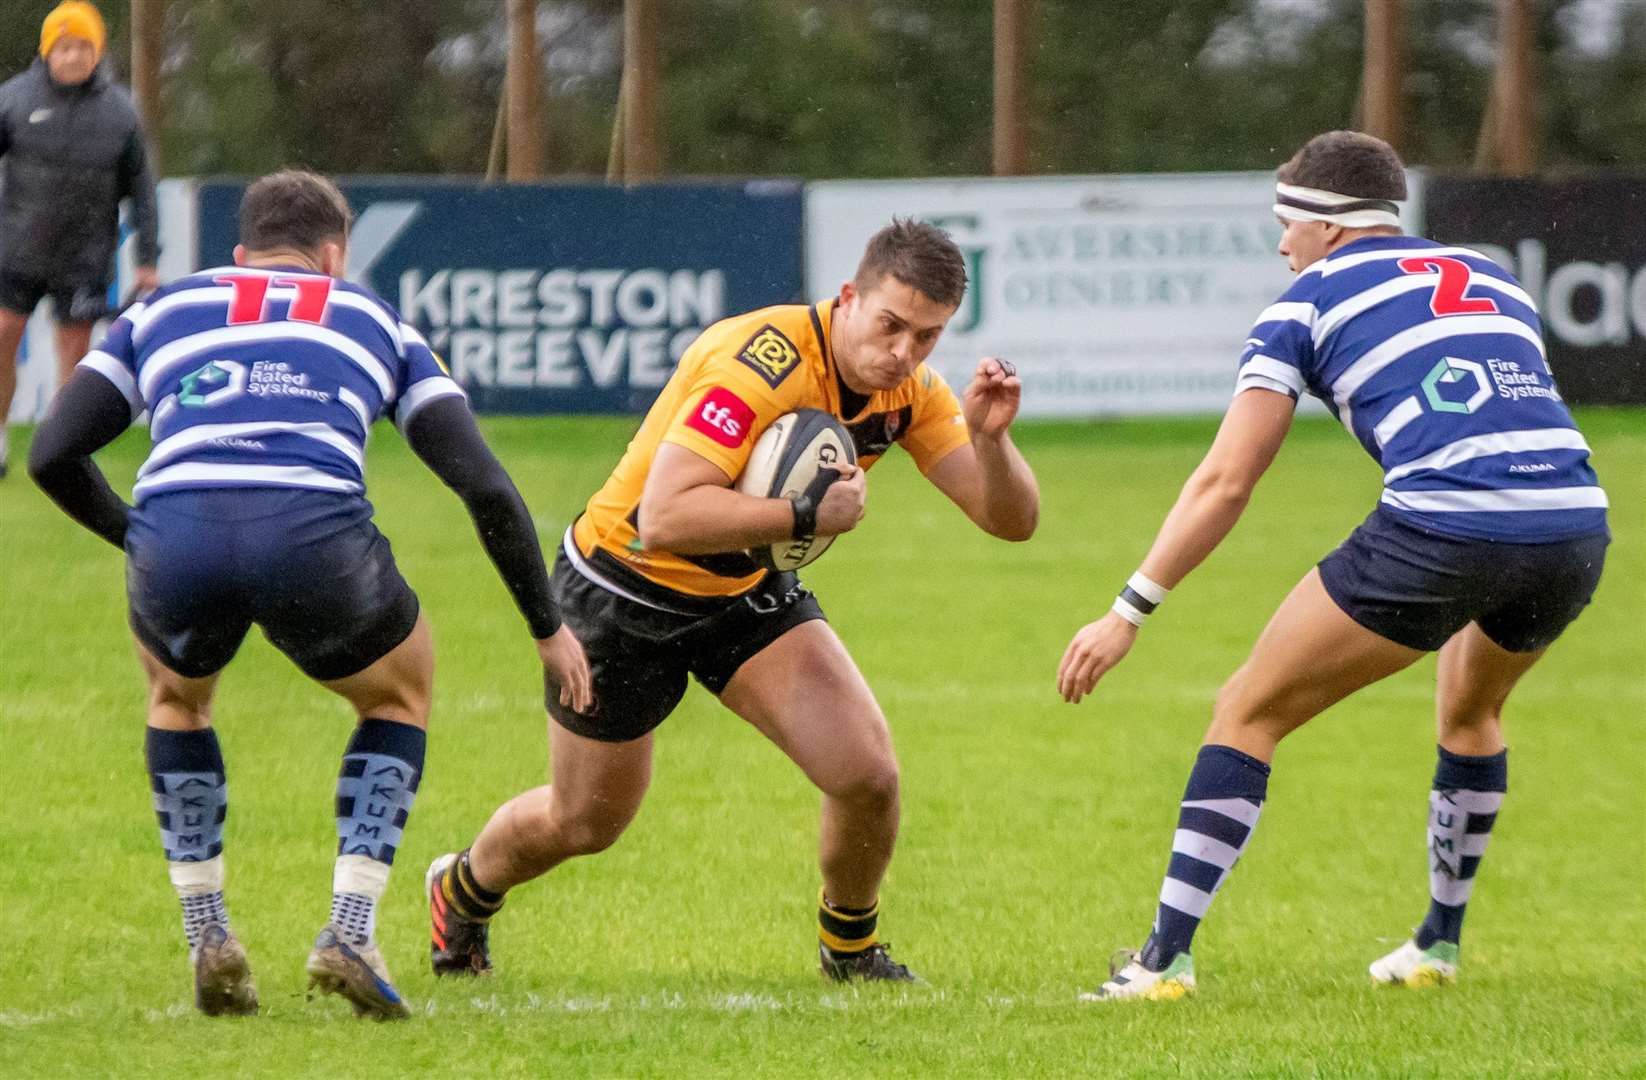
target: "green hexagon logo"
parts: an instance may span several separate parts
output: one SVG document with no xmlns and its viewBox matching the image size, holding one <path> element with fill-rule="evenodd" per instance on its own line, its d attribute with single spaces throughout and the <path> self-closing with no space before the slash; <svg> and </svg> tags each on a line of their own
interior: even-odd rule
<svg viewBox="0 0 1646 1080">
<path fill-rule="evenodd" d="M 210 406 L 239 395 L 244 389 L 247 381 L 246 370 L 242 364 L 226 360 L 213 360 L 181 377 L 177 401 L 183 406 L 192 407 Z"/>
<path fill-rule="evenodd" d="M 1431 409 L 1437 412 L 1471 414 L 1484 405 L 1493 395 L 1491 380 L 1483 365 L 1470 360 L 1448 357 L 1439 360 L 1422 381 L 1421 388 Z M 1442 397 L 1438 388 L 1441 384 L 1449 385 L 1461 382 L 1468 378 L 1474 378 L 1475 388 L 1464 402 L 1453 401 Z"/>
</svg>

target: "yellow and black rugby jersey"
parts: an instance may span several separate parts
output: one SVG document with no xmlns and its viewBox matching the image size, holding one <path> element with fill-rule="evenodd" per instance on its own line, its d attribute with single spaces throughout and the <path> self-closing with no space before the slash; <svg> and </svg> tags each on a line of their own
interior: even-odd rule
<svg viewBox="0 0 1646 1080">
<path fill-rule="evenodd" d="M 729 318 L 711 326 L 689 347 L 605 485 L 592 498 L 573 528 L 573 541 L 590 568 L 640 596 L 669 606 L 671 600 L 733 596 L 753 587 L 763 573 L 744 552 L 687 556 L 640 549 L 637 527 L 640 498 L 657 448 L 665 441 L 680 445 L 715 463 L 731 480 L 740 475 L 760 434 L 778 417 L 804 407 L 821 409 L 839 418 L 851 433 L 861 467 L 868 468 L 895 443 L 904 446 L 923 473 L 970 438 L 958 399 L 939 374 L 924 364 L 895 389 L 874 392 L 860 413 L 844 416 L 837 374 L 828 344 L 833 300 L 814 306 L 784 304 Z"/>
</svg>

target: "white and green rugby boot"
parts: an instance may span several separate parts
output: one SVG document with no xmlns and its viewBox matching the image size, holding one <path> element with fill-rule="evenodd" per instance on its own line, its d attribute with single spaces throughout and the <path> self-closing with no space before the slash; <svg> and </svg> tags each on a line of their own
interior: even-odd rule
<svg viewBox="0 0 1646 1080">
<path fill-rule="evenodd" d="M 1460 950 L 1458 944 L 1441 940 L 1436 941 L 1426 949 L 1421 948 L 1411 939 L 1397 949 L 1369 965 L 1369 973 L 1375 985 L 1402 986 L 1418 989 L 1454 984 L 1458 973 Z"/>
<path fill-rule="evenodd" d="M 1180 952 L 1160 972 L 1152 971 L 1143 965 L 1138 952 L 1126 950 L 1116 954 L 1110 963 L 1110 978 L 1096 990 L 1079 993 L 1079 1000 L 1086 1002 L 1129 1000 L 1174 1001 L 1196 994 L 1196 982 L 1192 957 L 1188 952 Z"/>
</svg>

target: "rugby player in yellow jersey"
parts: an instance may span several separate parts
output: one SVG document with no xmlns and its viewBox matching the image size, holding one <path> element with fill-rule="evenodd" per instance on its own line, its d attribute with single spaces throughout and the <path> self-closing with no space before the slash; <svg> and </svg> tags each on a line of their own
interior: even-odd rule
<svg viewBox="0 0 1646 1080">
<path fill-rule="evenodd" d="M 877 936 L 879 890 L 899 824 L 899 772 L 884 716 L 854 662 L 794 573 L 762 572 L 745 550 L 805 535 L 832 536 L 852 530 L 864 514 L 867 469 L 896 443 L 909 452 L 922 473 L 984 531 L 1006 540 L 1027 540 L 1039 520 L 1037 481 L 1007 432 L 1020 404 L 1021 384 L 1008 363 L 984 358 L 959 399 L 925 362 L 965 294 L 963 257 L 947 234 L 927 224 L 896 220 L 872 238 L 854 278 L 831 301 L 765 308 L 714 324 L 689 348 L 611 476 L 565 536 L 552 579 L 560 614 L 585 645 L 594 678 L 596 704 L 578 713 L 549 696 L 552 783 L 521 794 L 498 809 L 469 849 L 435 859 L 428 876 L 435 974 L 489 972 L 487 925 L 508 891 L 571 858 L 604 850 L 619 838 L 638 810 L 650 780 L 654 728 L 677 706 L 690 674 L 786 753 L 822 792 L 819 925 L 821 970 L 835 979 L 912 980 L 908 968 L 891 960 Z M 846 423 L 859 458 L 816 502 L 749 496 L 732 488 L 761 432 L 778 417 L 804 406 L 825 410 Z"/>
</svg>

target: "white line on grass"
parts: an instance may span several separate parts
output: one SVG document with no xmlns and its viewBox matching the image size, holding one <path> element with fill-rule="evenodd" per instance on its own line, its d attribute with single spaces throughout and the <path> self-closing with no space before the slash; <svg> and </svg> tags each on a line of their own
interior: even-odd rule
<svg viewBox="0 0 1646 1080">
<path fill-rule="evenodd" d="M 459 1013 L 499 1017 L 523 1014 L 630 1013 L 689 1010 L 717 1013 L 848 1011 L 859 999 L 877 1009 L 933 1006 L 947 1002 L 948 993 L 940 990 L 902 990 L 886 992 L 892 988 L 874 988 L 866 991 L 854 989 L 816 994 L 797 992 L 778 995 L 756 992 L 722 992 L 697 995 L 668 992 L 631 999 L 565 995 L 545 996 L 529 991 L 517 999 L 498 994 L 471 997 L 458 1001 L 425 1000 L 413 1010 L 425 1016 Z M 77 1003 L 62 1008 L 39 1011 L 0 1010 L 0 1029 L 17 1029 L 84 1020 L 87 1007 Z M 184 1001 L 159 1008 L 144 1008 L 140 1016 L 150 1024 L 170 1023 L 194 1016 L 195 1008 Z M 1010 998 L 989 998 L 988 1005 L 1007 1009 L 1018 1003 Z M 265 1001 L 265 1012 L 287 1010 L 284 1004 Z"/>
</svg>

